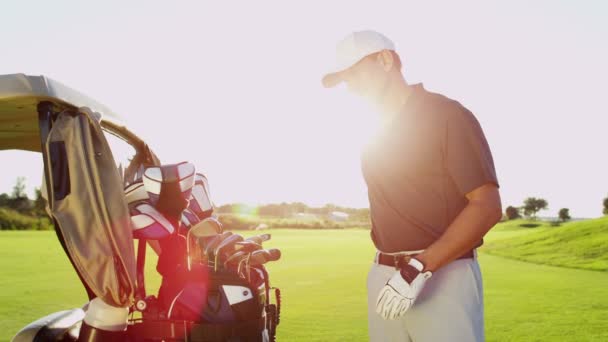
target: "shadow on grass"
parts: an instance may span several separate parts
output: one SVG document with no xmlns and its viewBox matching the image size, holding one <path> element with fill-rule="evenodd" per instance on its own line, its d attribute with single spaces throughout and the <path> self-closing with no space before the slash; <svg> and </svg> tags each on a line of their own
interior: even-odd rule
<svg viewBox="0 0 608 342">
<path fill-rule="evenodd" d="M 535 228 L 541 226 L 541 224 L 539 223 L 524 223 L 519 225 L 520 227 L 529 228 Z"/>
</svg>

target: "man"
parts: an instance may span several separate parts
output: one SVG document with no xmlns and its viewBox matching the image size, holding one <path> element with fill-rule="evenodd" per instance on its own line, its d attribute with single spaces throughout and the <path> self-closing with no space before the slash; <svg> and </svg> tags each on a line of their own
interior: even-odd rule
<svg viewBox="0 0 608 342">
<path fill-rule="evenodd" d="M 482 283 L 475 249 L 481 245 L 483 237 L 499 220 L 502 212 L 497 180 L 490 150 L 480 126 L 473 114 L 457 102 L 427 91 L 421 84 L 408 85 L 401 72 L 401 61 L 391 40 L 376 31 L 353 32 L 337 45 L 337 55 L 340 66 L 337 72 L 326 75 L 323 79 L 324 87 L 331 87 L 344 81 L 350 91 L 370 101 L 382 115 L 382 125 L 379 133 L 362 154 L 362 171 L 368 187 L 372 225 L 371 235 L 378 252 L 368 276 L 368 307 L 370 341 L 484 341 Z"/>
</svg>

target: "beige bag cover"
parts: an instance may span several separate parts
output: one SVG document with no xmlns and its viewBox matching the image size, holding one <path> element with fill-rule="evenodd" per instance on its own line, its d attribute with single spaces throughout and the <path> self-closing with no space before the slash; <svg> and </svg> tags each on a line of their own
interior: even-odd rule
<svg viewBox="0 0 608 342">
<path fill-rule="evenodd" d="M 50 181 L 50 210 L 59 227 L 69 253 L 79 273 L 93 292 L 106 303 L 118 307 L 126 307 L 132 303 L 135 291 L 136 267 L 133 240 L 130 225 L 130 218 L 123 192 L 122 182 L 106 139 L 98 122 L 86 114 L 63 111 L 52 126 L 46 145 L 47 155 L 52 142 L 64 142 L 67 157 L 70 187 L 69 192 L 63 199 L 58 199 L 53 190 L 53 177 L 49 175 Z M 50 169 L 48 175 L 52 174 L 53 167 L 49 159 L 47 163 Z"/>
</svg>

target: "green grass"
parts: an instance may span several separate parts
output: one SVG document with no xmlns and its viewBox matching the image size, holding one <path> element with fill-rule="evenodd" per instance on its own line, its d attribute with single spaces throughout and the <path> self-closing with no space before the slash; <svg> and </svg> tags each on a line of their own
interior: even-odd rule
<svg viewBox="0 0 608 342">
<path fill-rule="evenodd" d="M 0 236 L 0 341 L 6 341 L 23 326 L 27 323 L 47 314 L 64 309 L 82 306 L 85 302 L 86 294 L 62 249 L 53 231 L 1 231 Z"/>
<path fill-rule="evenodd" d="M 604 271 L 608 270 L 608 217 L 597 219 L 567 223 L 557 227 L 552 227 L 545 222 L 536 228 L 524 228 L 520 226 L 531 223 L 523 221 L 518 221 L 502 223 L 493 229 L 488 236 L 483 251 L 487 253 L 535 263 L 565 267 Z"/>
<path fill-rule="evenodd" d="M 367 341 L 366 277 L 374 251 L 368 230 L 348 230 L 274 230 L 272 240 L 267 243 L 267 247 L 280 247 L 283 253 L 282 260 L 269 266 L 273 284 L 282 288 L 284 301 L 281 324 L 278 329 L 278 340 L 283 341 Z M 480 259 L 484 279 L 485 299 L 486 335 L 488 341 L 608 341 L 608 326 L 606 322 L 608 311 L 608 272 L 596 272 L 538 265 L 481 253 Z M 85 301 L 85 295 L 53 232 L 1 232 L 0 237 L 0 267 L 2 274 L 0 281 L 0 340 L 7 340 L 22 326 L 35 319 L 52 312 L 82 305 Z M 535 229 L 525 230 L 500 225 L 487 238 L 488 243 L 527 234 L 536 234 Z M 150 288 L 158 285 L 159 279 L 152 266 L 147 279 Z M 149 265 L 153 266 L 154 258 L 149 258 Z"/>
</svg>

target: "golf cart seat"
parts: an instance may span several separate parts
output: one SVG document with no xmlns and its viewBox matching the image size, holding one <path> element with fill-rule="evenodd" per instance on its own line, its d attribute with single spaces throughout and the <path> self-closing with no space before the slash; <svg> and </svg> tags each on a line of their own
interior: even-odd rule
<svg viewBox="0 0 608 342">
<path fill-rule="evenodd" d="M 77 341 L 81 324 L 85 314 L 82 309 L 72 309 L 53 313 L 37 320 L 29 324 L 22 329 L 13 337 L 12 342 L 18 342 L 45 341 L 56 341 L 60 342 Z"/>
</svg>

